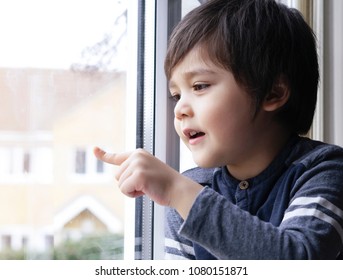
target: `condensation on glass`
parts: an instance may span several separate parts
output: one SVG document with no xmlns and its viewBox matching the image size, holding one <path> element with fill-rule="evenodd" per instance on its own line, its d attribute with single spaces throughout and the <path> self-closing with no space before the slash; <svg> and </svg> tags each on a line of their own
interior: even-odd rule
<svg viewBox="0 0 343 280">
<path fill-rule="evenodd" d="M 126 1 L 101 0 L 87 1 L 67 1 L 13 0 L 0 3 L 0 89 L 0 259 L 123 259 L 124 199 L 113 181 L 114 168 L 96 160 L 93 154 L 93 147 L 97 145 L 111 151 L 123 151 L 125 147 L 125 109 L 126 71 L 125 66 L 126 52 Z"/>
</svg>

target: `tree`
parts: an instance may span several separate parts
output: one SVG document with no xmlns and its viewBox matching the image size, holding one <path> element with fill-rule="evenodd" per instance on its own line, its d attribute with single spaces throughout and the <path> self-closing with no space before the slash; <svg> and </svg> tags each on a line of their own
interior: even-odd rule
<svg viewBox="0 0 343 280">
<path fill-rule="evenodd" d="M 71 69 L 74 71 L 90 72 L 107 71 L 116 70 L 118 64 L 116 58 L 118 54 L 120 48 L 124 44 L 126 44 L 127 26 L 127 9 L 126 9 L 120 13 L 120 14 L 115 20 L 110 32 L 106 33 L 101 41 L 94 44 L 94 45 L 87 47 L 82 51 L 81 56 L 81 61 L 71 65 Z"/>
</svg>

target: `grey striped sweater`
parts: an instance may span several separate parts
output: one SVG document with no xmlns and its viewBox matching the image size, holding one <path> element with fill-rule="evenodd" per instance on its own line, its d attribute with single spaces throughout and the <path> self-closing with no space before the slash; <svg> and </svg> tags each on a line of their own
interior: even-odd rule
<svg viewBox="0 0 343 280">
<path fill-rule="evenodd" d="M 226 167 L 211 169 L 196 168 L 188 171 L 183 174 L 203 185 L 203 189 L 196 199 L 185 222 L 174 209 L 166 209 L 165 249 L 166 259 L 332 259 L 343 258 L 343 148 L 300 137 L 294 136 L 287 146 L 261 174 L 245 181 L 238 181 L 229 174 Z"/>
</svg>

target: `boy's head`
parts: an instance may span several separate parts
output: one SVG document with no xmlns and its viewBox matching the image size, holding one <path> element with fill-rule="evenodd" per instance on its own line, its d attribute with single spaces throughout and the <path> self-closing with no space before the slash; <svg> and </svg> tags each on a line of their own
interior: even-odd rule
<svg viewBox="0 0 343 280">
<path fill-rule="evenodd" d="M 199 47 L 217 65 L 232 72 L 237 82 L 246 89 L 251 96 L 255 106 L 255 115 L 259 110 L 263 101 L 271 95 L 276 86 L 282 84 L 288 88 L 290 95 L 288 101 L 277 113 L 278 120 L 292 132 L 299 134 L 306 134 L 311 127 L 316 104 L 319 75 L 315 36 L 311 29 L 306 23 L 299 12 L 270 0 L 211 0 L 188 13 L 174 30 L 171 36 L 165 63 L 165 72 L 169 80 L 175 67 L 194 47 Z"/>
</svg>

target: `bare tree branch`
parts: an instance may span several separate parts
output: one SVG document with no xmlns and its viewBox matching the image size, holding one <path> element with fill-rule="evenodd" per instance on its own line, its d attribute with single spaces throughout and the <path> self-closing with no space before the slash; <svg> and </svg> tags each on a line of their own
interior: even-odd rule
<svg viewBox="0 0 343 280">
<path fill-rule="evenodd" d="M 85 48 L 81 53 L 81 61 L 71 65 L 71 70 L 76 71 L 89 72 L 106 71 L 114 70 L 114 57 L 117 55 L 119 46 L 123 41 L 126 36 L 127 30 L 127 10 L 124 10 L 115 20 L 112 30 L 104 35 L 103 39 L 91 46 Z"/>
</svg>

